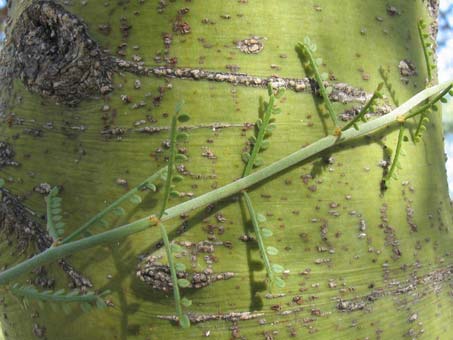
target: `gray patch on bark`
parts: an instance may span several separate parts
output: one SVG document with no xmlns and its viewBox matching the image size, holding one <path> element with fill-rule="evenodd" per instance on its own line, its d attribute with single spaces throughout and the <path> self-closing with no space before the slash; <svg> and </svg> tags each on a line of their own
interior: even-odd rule
<svg viewBox="0 0 453 340">
<path fill-rule="evenodd" d="M 11 47 L 5 50 L 6 56 L 9 56 L 14 72 L 23 82 L 30 91 L 68 105 L 74 105 L 84 98 L 107 93 L 113 89 L 112 84 L 113 64 L 110 56 L 101 51 L 96 42 L 89 37 L 86 25 L 74 15 L 68 12 L 60 5 L 50 1 L 36 1 L 24 10 L 11 33 L 10 42 Z"/>
<path fill-rule="evenodd" d="M 171 292 L 173 288 L 173 284 L 170 273 L 170 269 L 167 265 L 163 265 L 156 262 L 157 258 L 154 256 L 150 256 L 144 263 L 140 264 L 136 273 L 138 278 L 149 285 L 154 289 L 166 292 Z M 211 269 L 208 268 L 201 272 L 194 272 L 178 271 L 177 274 L 178 279 L 187 279 L 191 284 L 186 288 L 193 288 L 197 289 L 209 286 L 216 281 L 229 279 L 235 276 L 234 272 L 213 273 Z"/>
<path fill-rule="evenodd" d="M 361 111 L 363 107 L 364 106 L 357 106 L 359 107 L 354 107 L 346 110 L 340 114 L 339 113 L 339 118 L 343 121 L 349 121 L 355 118 Z M 365 115 L 366 118 L 371 117 L 381 116 L 386 114 L 392 111 L 393 107 L 387 104 L 384 104 L 376 108 L 373 111 L 369 112 Z"/>
<path fill-rule="evenodd" d="M 439 0 L 422 0 L 424 1 L 429 13 L 431 17 L 436 18 L 438 17 L 439 7 Z"/>
<path fill-rule="evenodd" d="M 4 141 L 0 141 L 0 169 L 6 166 L 12 166 L 16 167 L 20 165 L 17 161 L 14 160 L 15 154 L 15 152 L 11 144 L 8 143 Z"/>
<path fill-rule="evenodd" d="M 432 57 L 436 65 L 437 63 L 437 52 L 436 54 L 437 46 L 438 25 L 439 7 L 439 0 L 423 0 L 427 8 L 429 14 L 433 20 L 432 21 L 429 26 L 429 34 L 433 44 L 433 52 L 434 52 Z"/>
<path fill-rule="evenodd" d="M 20 200 L 5 189 L 0 189 L 0 230 L 5 234 L 8 239 L 15 238 L 17 242 L 17 249 L 19 253 L 24 253 L 31 243 L 34 243 L 39 252 L 44 251 L 51 246 L 52 242 L 51 238 L 33 218 L 34 213 L 24 207 Z M 78 288 L 92 287 L 92 283 L 75 270 L 66 260 L 60 259 L 58 262 L 64 271 L 71 280 L 71 287 Z"/>
<path fill-rule="evenodd" d="M 154 75 L 160 77 L 195 80 L 204 80 L 216 82 L 223 82 L 230 83 L 234 85 L 254 87 L 266 87 L 270 84 L 273 88 L 279 88 L 283 87 L 296 92 L 303 92 L 308 93 L 317 92 L 317 89 L 312 86 L 313 80 L 309 78 L 286 78 L 273 76 L 269 77 L 261 77 L 240 73 L 213 71 L 196 68 L 172 68 L 163 66 L 147 67 L 142 63 L 136 63 L 116 58 L 115 62 L 118 68 L 125 71 L 139 75 L 146 76 Z M 331 83 L 325 82 L 325 85 L 332 85 L 333 91 L 329 96 L 332 101 L 344 103 L 355 102 L 364 103 L 372 96 L 363 90 L 355 88 L 349 84 L 343 83 Z"/>
<path fill-rule="evenodd" d="M 187 313 L 190 320 L 193 324 L 211 321 L 219 320 L 236 322 L 237 321 L 244 321 L 258 318 L 264 316 L 264 313 L 260 312 L 229 312 L 225 313 L 205 314 Z M 175 315 L 159 315 L 157 318 L 177 322 L 179 318 Z"/>
<path fill-rule="evenodd" d="M 449 266 L 449 267 L 438 269 L 428 273 L 422 276 L 418 276 L 414 273 L 409 279 L 404 281 L 392 280 L 387 284 L 385 288 L 377 289 L 365 296 L 356 298 L 349 300 L 338 299 L 336 309 L 342 312 L 352 312 L 371 308 L 371 304 L 381 298 L 389 296 L 394 297 L 402 296 L 405 297 L 410 296 L 415 299 L 420 299 L 425 298 L 429 293 L 439 294 L 442 288 L 448 285 L 452 278 L 453 272 L 453 266 Z"/>
</svg>

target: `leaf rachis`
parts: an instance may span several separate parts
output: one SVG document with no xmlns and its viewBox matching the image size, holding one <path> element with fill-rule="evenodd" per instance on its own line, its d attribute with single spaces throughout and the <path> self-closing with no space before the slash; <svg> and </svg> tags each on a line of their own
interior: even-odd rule
<svg viewBox="0 0 453 340">
<path fill-rule="evenodd" d="M 384 179 L 386 182 L 392 178 L 393 177 L 395 177 L 395 171 L 398 165 L 399 159 L 399 158 L 401 154 L 402 143 L 404 138 L 404 130 L 405 130 L 404 126 L 404 122 L 400 122 L 398 138 L 397 144 L 395 152 L 393 159 L 391 163 L 391 166 L 387 174 Z"/>
<path fill-rule="evenodd" d="M 342 128 L 342 131 L 344 131 L 350 128 L 350 127 L 354 127 L 357 131 L 359 129 L 357 125 L 357 124 L 360 120 L 364 122 L 366 121 L 365 116 L 365 114 L 369 112 L 370 108 L 371 108 L 377 99 L 382 97 L 381 91 L 384 83 L 380 83 L 370 99 L 362 108 L 358 114 L 349 122 Z"/>
<path fill-rule="evenodd" d="M 331 119 L 335 128 L 337 125 L 336 113 L 330 100 L 327 91 L 326 86 L 325 88 L 324 83 L 325 79 L 321 75 L 318 68 L 318 64 L 313 55 L 313 53 L 316 49 L 315 45 L 312 43 L 308 37 L 306 37 L 303 43 L 298 43 L 299 52 L 299 56 L 306 55 L 311 66 L 317 83 L 318 83 L 320 93 L 326 106 L 329 113 Z"/>
</svg>

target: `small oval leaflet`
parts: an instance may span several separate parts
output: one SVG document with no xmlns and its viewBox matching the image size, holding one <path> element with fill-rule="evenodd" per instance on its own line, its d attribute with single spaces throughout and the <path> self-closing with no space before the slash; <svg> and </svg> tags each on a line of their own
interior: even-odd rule
<svg viewBox="0 0 453 340">
<path fill-rule="evenodd" d="M 72 311 L 71 306 L 68 304 L 63 304 L 62 307 L 63 311 L 65 314 L 66 315 L 70 315 Z"/>
<path fill-rule="evenodd" d="M 180 318 L 179 323 L 182 328 L 189 328 L 190 326 L 190 321 L 187 315 L 185 314 L 183 314 Z"/>
<path fill-rule="evenodd" d="M 91 311 L 92 307 L 89 303 L 85 302 L 84 302 L 80 304 L 80 306 L 83 312 L 87 312 Z"/>
<path fill-rule="evenodd" d="M 186 279 L 178 279 L 177 284 L 178 282 L 178 286 L 182 288 L 186 288 L 190 286 L 190 281 L 189 281 Z"/>
<path fill-rule="evenodd" d="M 175 253 L 178 253 L 183 251 L 183 249 L 180 245 L 176 244 L 172 243 L 174 244 L 171 244 L 171 251 Z"/>
<path fill-rule="evenodd" d="M 277 255 L 279 252 L 277 248 L 270 246 L 269 245 L 266 249 L 267 253 L 270 255 Z"/>
<path fill-rule="evenodd" d="M 275 131 L 276 125 L 276 124 L 269 124 L 266 129 L 266 132 L 269 133 L 271 133 L 274 129 Z"/>
<path fill-rule="evenodd" d="M 153 183 L 146 183 L 145 185 L 145 189 L 146 188 L 154 192 L 158 191 L 157 190 L 157 188 L 155 184 Z"/>
<path fill-rule="evenodd" d="M 180 197 L 180 193 L 178 191 L 174 190 L 170 192 L 170 196 L 174 198 L 176 198 Z"/>
<path fill-rule="evenodd" d="M 134 195 L 129 199 L 131 203 L 136 204 L 140 204 L 142 202 L 142 198 L 138 195 Z"/>
<path fill-rule="evenodd" d="M 266 218 L 263 214 L 258 213 L 256 216 L 257 220 L 257 221 L 261 223 L 266 222 L 267 219 Z"/>
<path fill-rule="evenodd" d="M 96 307 L 99 309 L 103 309 L 107 307 L 107 305 L 103 299 L 100 298 L 96 300 Z"/>
<path fill-rule="evenodd" d="M 182 113 L 178 115 L 178 121 L 184 123 L 182 122 L 186 122 L 190 120 L 190 116 L 189 115 L 185 113 Z"/>
<path fill-rule="evenodd" d="M 181 304 L 186 307 L 188 307 L 192 305 L 192 300 L 185 298 L 184 296 L 181 300 Z"/>
<path fill-rule="evenodd" d="M 186 155 L 182 154 L 176 154 L 175 156 L 175 160 L 178 161 L 184 161 L 188 159 L 188 157 Z"/>
<path fill-rule="evenodd" d="M 124 216 L 126 213 L 124 209 L 125 208 L 119 207 L 116 208 L 112 210 L 112 211 L 114 215 L 119 216 Z"/>
<path fill-rule="evenodd" d="M 189 136 L 188 134 L 184 132 L 181 132 L 177 134 L 176 139 L 178 142 L 182 142 L 187 141 Z"/>
<path fill-rule="evenodd" d="M 260 147 L 260 150 L 264 150 L 268 149 L 268 148 L 270 144 L 271 143 L 267 140 L 263 140 Z"/>
<path fill-rule="evenodd" d="M 272 113 L 275 115 L 281 114 L 282 111 L 281 108 L 273 108 Z"/>
<path fill-rule="evenodd" d="M 180 175 L 174 175 L 172 179 L 174 182 L 179 182 L 183 181 L 184 177 Z"/>
<path fill-rule="evenodd" d="M 267 238 L 273 236 L 273 234 L 272 230 L 271 230 L 267 228 L 262 228 L 261 231 L 262 235 Z"/>
<path fill-rule="evenodd" d="M 250 157 L 250 153 L 246 152 L 244 152 L 241 157 L 244 162 L 247 163 L 249 161 Z"/>
<path fill-rule="evenodd" d="M 62 218 L 62 216 L 60 215 L 54 215 L 56 216 L 52 216 L 52 220 L 55 222 L 57 222 L 61 220 Z"/>
<path fill-rule="evenodd" d="M 97 222 L 103 227 L 108 227 L 109 224 L 106 220 L 102 219 Z"/>
<path fill-rule="evenodd" d="M 264 162 L 262 158 L 258 157 L 255 160 L 253 165 L 256 167 L 258 167 L 262 166 Z"/>
<path fill-rule="evenodd" d="M 274 284 L 279 288 L 284 288 L 286 285 L 285 281 L 279 277 L 276 277 L 274 280 Z"/>
<path fill-rule="evenodd" d="M 272 264 L 272 270 L 276 273 L 282 273 L 284 271 L 284 267 L 278 264 Z"/>
<path fill-rule="evenodd" d="M 185 264 L 181 263 L 176 263 L 175 266 L 176 271 L 182 272 L 186 270 L 186 268 Z"/>
<path fill-rule="evenodd" d="M 55 296 L 59 296 L 64 294 L 65 292 L 65 290 L 63 289 L 61 289 L 56 291 L 52 294 Z"/>
</svg>

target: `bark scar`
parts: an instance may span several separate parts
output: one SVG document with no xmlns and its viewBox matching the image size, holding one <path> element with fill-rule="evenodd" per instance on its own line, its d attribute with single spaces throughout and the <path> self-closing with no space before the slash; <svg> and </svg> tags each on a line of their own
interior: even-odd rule
<svg viewBox="0 0 453 340">
<path fill-rule="evenodd" d="M 51 246 L 52 240 L 48 234 L 42 228 L 39 224 L 32 219 L 33 212 L 23 206 L 20 200 L 5 189 L 0 189 L 0 229 L 9 239 L 9 236 L 15 236 L 17 243 L 17 249 L 19 253 L 24 252 L 28 247 L 30 243 L 34 243 L 39 252 L 42 252 Z M 58 263 L 71 281 L 70 286 L 74 288 L 92 288 L 92 283 L 77 271 L 64 259 L 60 259 Z"/>
<path fill-rule="evenodd" d="M 97 43 L 89 37 L 87 27 L 79 18 L 68 12 L 59 4 L 49 1 L 37 1 L 24 10 L 12 32 L 11 39 L 13 51 L 12 55 L 15 72 L 31 92 L 37 93 L 44 97 L 50 97 L 59 102 L 69 105 L 75 105 L 83 98 L 110 92 L 113 88 L 112 84 L 113 64 L 110 57 L 100 49 Z"/>
</svg>

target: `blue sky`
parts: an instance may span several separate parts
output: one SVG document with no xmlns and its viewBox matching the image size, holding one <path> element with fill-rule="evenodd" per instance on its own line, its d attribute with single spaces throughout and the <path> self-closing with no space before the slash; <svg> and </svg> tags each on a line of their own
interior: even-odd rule
<svg viewBox="0 0 453 340">
<path fill-rule="evenodd" d="M 453 31 L 450 29 L 442 29 L 443 27 L 447 28 L 447 26 L 453 29 L 453 0 L 441 0 L 440 4 L 440 8 L 441 12 L 446 13 L 445 17 L 441 16 L 439 22 L 439 26 L 440 28 L 438 38 L 439 46 L 438 53 L 439 81 L 445 81 L 452 78 L 453 72 L 453 60 L 452 56 L 453 46 Z"/>
</svg>

